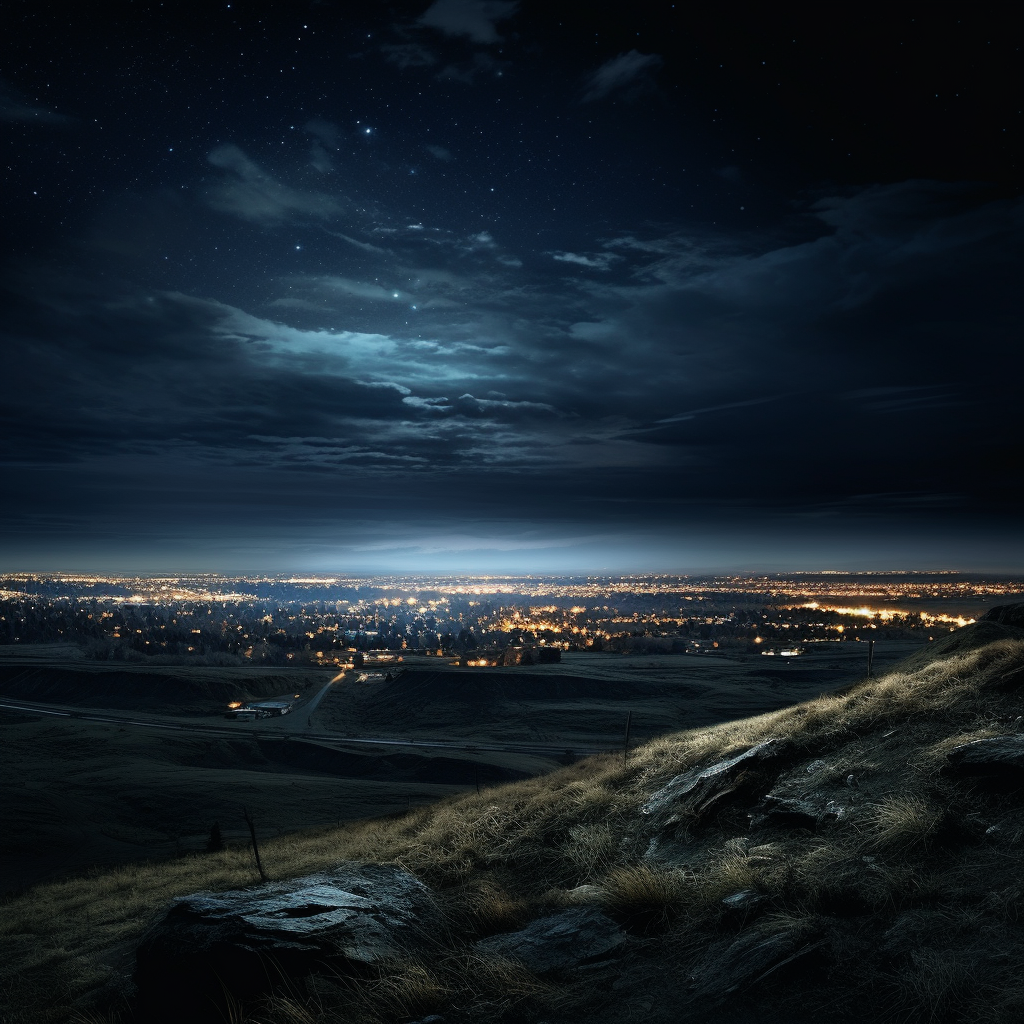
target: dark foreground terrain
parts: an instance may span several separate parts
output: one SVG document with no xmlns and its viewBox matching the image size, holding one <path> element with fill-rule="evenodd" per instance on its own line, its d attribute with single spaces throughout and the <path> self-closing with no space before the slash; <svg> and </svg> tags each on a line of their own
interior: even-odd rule
<svg viewBox="0 0 1024 1024">
<path fill-rule="evenodd" d="M 772 712 L 663 735 L 631 752 L 594 756 L 543 776 L 452 797 L 396 815 L 274 838 L 263 845 L 264 884 L 245 846 L 71 878 L 8 899 L 0 925 L 0 955 L 8 970 L 0 1020 L 30 1024 L 78 1019 L 129 1022 L 232 1020 L 252 1024 L 397 1024 L 433 1017 L 449 1024 L 477 1022 L 807 1024 L 824 1020 L 1017 1023 L 1024 1015 L 1024 897 L 1020 877 L 1024 818 L 1024 606 L 1013 606 L 952 634 L 883 677 Z"/>
</svg>

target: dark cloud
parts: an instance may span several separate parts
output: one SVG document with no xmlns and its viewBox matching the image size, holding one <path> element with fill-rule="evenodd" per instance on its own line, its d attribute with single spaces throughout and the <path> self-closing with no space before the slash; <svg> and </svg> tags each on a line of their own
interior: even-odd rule
<svg viewBox="0 0 1024 1024">
<path fill-rule="evenodd" d="M 104 453 L 146 451 L 155 459 L 189 445 L 197 460 L 245 461 L 258 449 L 265 471 L 404 464 L 408 471 L 475 473 L 488 465 L 523 474 L 546 466 L 570 479 L 599 470 L 619 474 L 639 500 L 653 488 L 708 506 L 718 500 L 778 501 L 788 495 L 827 496 L 834 508 L 843 493 L 906 491 L 910 481 L 925 495 L 939 450 L 954 452 L 979 441 L 976 423 L 984 406 L 987 430 L 1009 429 L 1015 383 L 990 381 L 988 359 L 967 357 L 972 340 L 980 336 L 993 359 L 1016 343 L 1007 317 L 1014 305 L 1010 285 L 993 286 L 1020 207 L 926 184 L 867 190 L 814 204 L 823 229 L 813 240 L 741 254 L 706 255 L 715 245 L 671 236 L 615 241 L 618 262 L 563 252 L 554 258 L 603 272 L 559 292 L 542 279 L 498 263 L 470 271 L 386 263 L 372 280 L 344 274 L 282 277 L 259 315 L 219 302 L 166 292 L 69 294 L 50 283 L 8 320 L 21 380 L 8 425 L 26 458 L 92 459 Z M 306 313 L 343 321 L 353 303 L 396 309 L 395 331 L 364 333 L 298 326 Z M 440 260 L 493 251 L 499 242 L 487 231 L 432 250 Z M 969 473 L 950 492 L 981 500 Z M 420 318 L 415 335 L 400 321 L 415 309 Z M 951 411 L 963 420 L 953 436 L 946 429 Z M 46 393 L 33 393 L 31 380 L 47 380 Z M 787 465 L 815 466 L 813 473 L 782 470 Z M 900 443 L 903 434 L 930 441 Z M 295 209 L 279 202 L 281 217 Z"/>
<path fill-rule="evenodd" d="M 470 85 L 481 75 L 488 75 L 500 78 L 509 66 L 509 62 L 497 60 L 488 53 L 478 51 L 467 60 L 448 64 L 439 71 L 436 77 L 440 81 L 447 81 Z"/>
<path fill-rule="evenodd" d="M 434 52 L 417 42 L 396 43 L 382 44 L 381 51 L 387 60 L 401 69 L 430 67 L 438 63 L 439 58 Z"/>
<path fill-rule="evenodd" d="M 519 5 L 513 0 L 436 0 L 418 19 L 419 24 L 439 30 L 448 35 L 466 37 L 475 43 L 490 44 L 499 42 L 500 38 L 496 23 L 512 18 Z"/>
</svg>

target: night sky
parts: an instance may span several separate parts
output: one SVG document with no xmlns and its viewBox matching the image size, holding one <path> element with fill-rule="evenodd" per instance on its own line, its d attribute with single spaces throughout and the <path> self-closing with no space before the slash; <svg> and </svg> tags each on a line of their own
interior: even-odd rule
<svg viewBox="0 0 1024 1024">
<path fill-rule="evenodd" d="M 0 513 L 0 557 L 6 570 L 514 571 L 953 568 L 1007 572 L 1024 570 L 1021 285 L 1021 34 L 1010 4 L 811 5 L 472 1 L 166 3 L 6 3 L 0 22 L 0 128 L 4 141 L 2 306 L 4 499 Z"/>
</svg>

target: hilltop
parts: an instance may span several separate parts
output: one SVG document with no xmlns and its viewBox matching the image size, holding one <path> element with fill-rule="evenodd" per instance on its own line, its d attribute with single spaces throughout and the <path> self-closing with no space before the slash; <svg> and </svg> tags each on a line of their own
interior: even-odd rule
<svg viewBox="0 0 1024 1024">
<path fill-rule="evenodd" d="M 247 1005 L 228 1000 L 229 1019 L 261 1024 L 416 1021 L 436 1014 L 447 1024 L 487 1021 L 608 1022 L 810 1022 L 832 1017 L 854 1020 L 1017 1022 L 1024 1013 L 1021 845 L 1024 840 L 1024 605 L 1001 608 L 941 639 L 888 674 L 780 711 L 658 737 L 630 753 L 589 758 L 547 775 L 454 797 L 400 815 L 276 838 L 261 852 L 270 877 L 284 880 L 346 863 L 395 865 L 430 905 L 432 933 L 414 953 L 366 964 L 339 953 L 326 968 L 288 975 Z M 175 896 L 252 887 L 257 883 L 249 851 L 239 848 L 152 865 L 136 865 L 37 888 L 7 902 L 0 927 L 0 952 L 10 971 L 0 1021 L 45 1024 L 69 1019 L 132 1021 L 134 949 Z M 578 922 L 582 936 L 576 956 L 537 957 L 549 921 Z M 133 1018 L 140 1024 L 158 1015 L 152 1002 Z M 583 947 L 596 934 L 600 952 L 588 957 Z"/>
</svg>

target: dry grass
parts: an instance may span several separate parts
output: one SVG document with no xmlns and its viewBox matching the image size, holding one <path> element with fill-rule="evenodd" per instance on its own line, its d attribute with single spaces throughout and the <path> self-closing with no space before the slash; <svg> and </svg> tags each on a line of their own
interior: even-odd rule
<svg viewBox="0 0 1024 1024">
<path fill-rule="evenodd" d="M 889 797 L 870 809 L 865 828 L 867 843 L 872 850 L 900 855 L 927 848 L 938 833 L 944 818 L 944 810 L 918 795 L 902 794 Z"/>
<path fill-rule="evenodd" d="M 519 965 L 500 958 L 454 953 L 430 963 L 410 960 L 381 965 L 375 977 L 354 983 L 348 978 L 320 979 L 311 996 L 301 997 L 294 994 L 269 998 L 251 1012 L 244 1024 L 383 1024 L 394 1021 L 413 1021 L 446 1010 L 454 997 L 458 1000 L 460 1011 L 473 1019 L 498 1019 L 510 1013 L 522 1012 L 523 1007 L 551 998 L 551 990 Z"/>
<path fill-rule="evenodd" d="M 936 769 L 951 744 L 1002 730 L 1021 712 L 1019 697 L 993 687 L 1024 661 L 1024 642 L 1000 642 L 772 714 L 660 738 L 634 751 L 627 766 L 614 755 L 592 758 L 543 777 L 446 800 L 393 818 L 280 837 L 262 845 L 267 872 L 276 879 L 306 874 L 348 859 L 402 864 L 437 890 L 454 928 L 470 936 L 513 929 L 552 905 L 552 894 L 595 883 L 608 910 L 641 930 L 718 928 L 723 898 L 745 889 L 764 893 L 781 913 L 812 915 L 841 896 L 864 913 L 893 914 L 909 899 L 940 899 L 942 888 L 921 883 L 942 853 L 943 805 L 933 786 Z M 200 890 L 226 890 L 257 882 L 249 851 L 237 848 L 155 864 L 138 864 L 42 886 L 6 902 L 0 920 L 0 950 L 8 980 L 0 1001 L 0 1024 L 57 1024 L 88 1010 L 89 1001 L 128 969 L 132 944 L 172 898 Z M 750 857 L 734 831 L 703 834 L 687 868 L 648 863 L 639 805 L 677 774 L 734 755 L 769 737 L 784 741 L 778 772 L 813 757 L 836 758 L 833 776 L 856 764 L 856 771 L 885 778 L 886 791 L 864 796 L 847 822 L 788 845 L 785 857 Z M 493 1020 L 549 991 L 521 968 L 460 953 L 439 964 L 409 965 L 357 990 L 338 985 L 331 996 L 302 994 L 277 999 L 260 1010 L 259 1024 L 320 1024 L 329 1020 L 380 1022 L 416 1018 L 453 1002 Z M 935 951 L 908 962 L 895 983 L 906 1019 L 939 1020 L 951 1015 L 975 979 L 940 942 Z M 971 851 L 942 870 L 961 887 L 949 900 L 993 899 L 1015 909 L 1021 902 L 1013 877 L 994 888 L 1006 898 L 977 894 L 989 884 L 969 871 Z M 997 810 L 1009 836 L 1024 828 L 1015 812 Z M 1008 988 L 990 996 L 989 1007 L 1020 1005 Z M 993 851 L 993 871 L 1013 871 L 1014 861 Z M 1018 911 L 996 916 L 1009 927 Z"/>
<path fill-rule="evenodd" d="M 919 948 L 909 951 L 907 962 L 895 974 L 890 983 L 892 987 L 890 1019 L 908 1022 L 933 1022 L 947 1020 L 954 1015 L 959 1016 L 974 1001 L 971 997 L 978 989 L 977 965 L 964 957 L 961 950 Z"/>
</svg>

